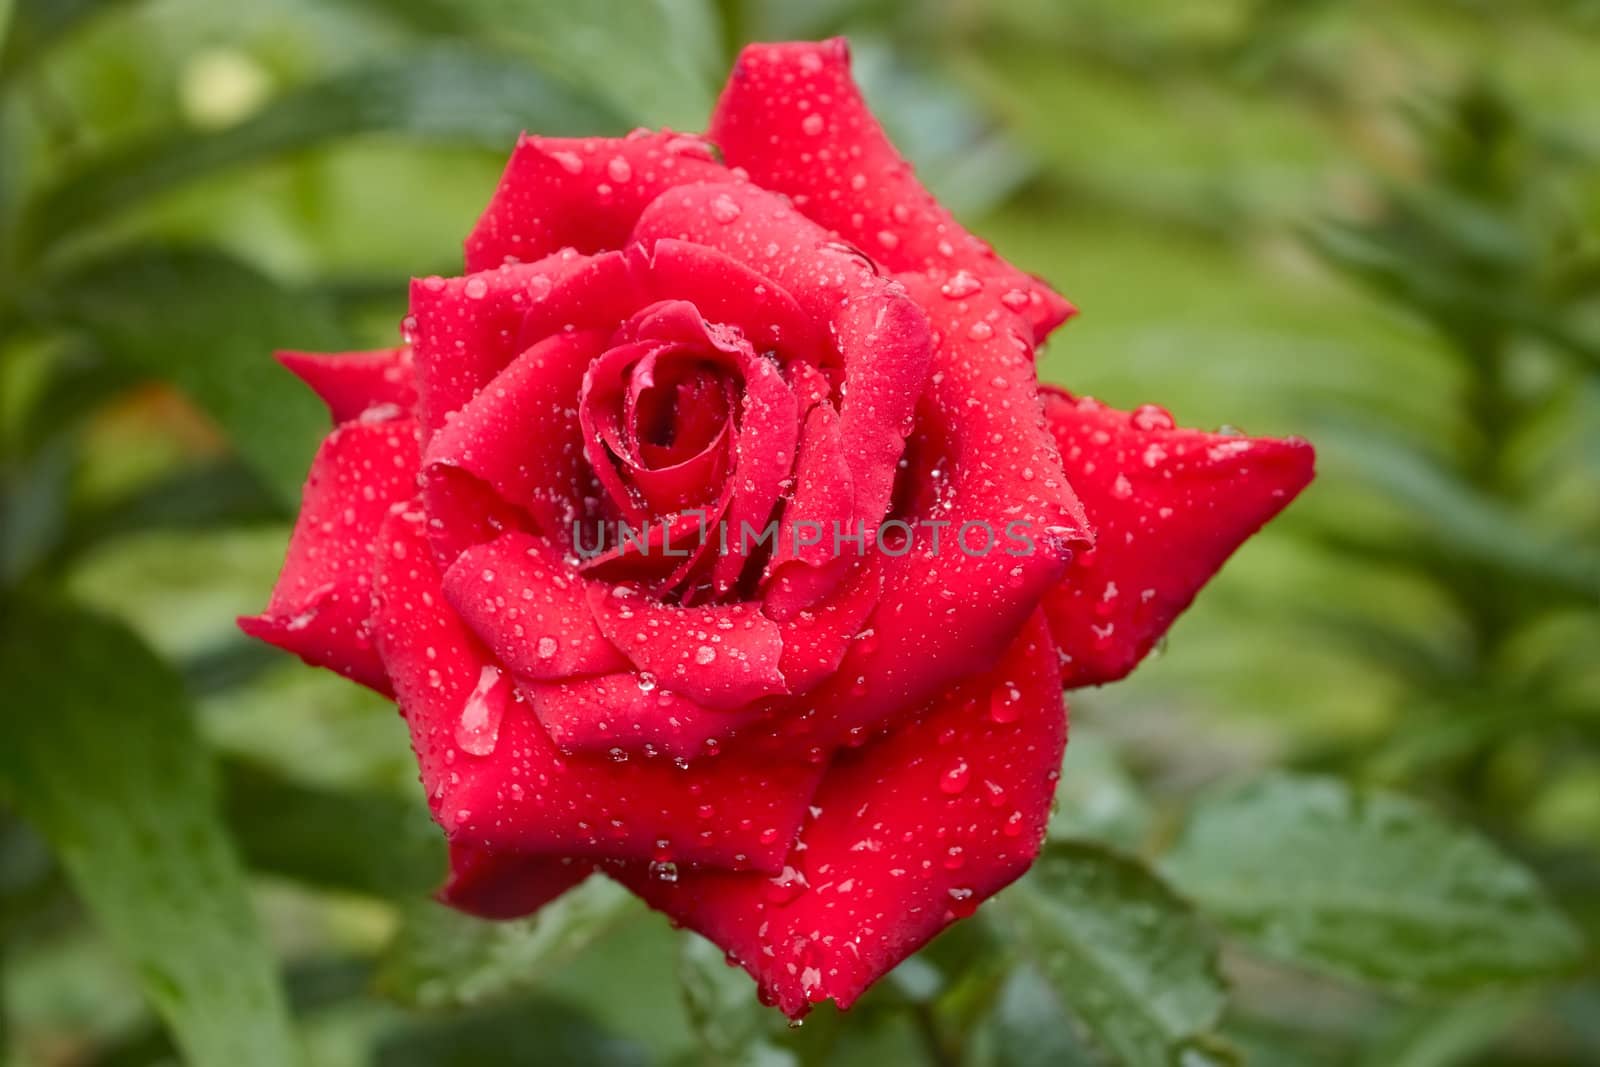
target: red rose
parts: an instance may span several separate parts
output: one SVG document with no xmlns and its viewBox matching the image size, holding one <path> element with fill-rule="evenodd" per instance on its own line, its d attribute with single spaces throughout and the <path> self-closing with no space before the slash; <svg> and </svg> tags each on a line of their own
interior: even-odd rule
<svg viewBox="0 0 1600 1067">
<path fill-rule="evenodd" d="M 241 621 L 247 631 L 395 697 L 409 726 L 431 807 L 452 842 L 447 902 L 487 917 L 528 913 L 598 868 L 736 957 L 787 1014 L 829 997 L 847 1006 L 877 977 L 1028 868 L 1043 835 L 1067 730 L 1061 690 L 1126 674 L 1227 555 L 1310 480 L 1307 445 L 1180 431 L 1155 407 L 1127 415 L 1038 388 L 1033 348 L 1072 308 L 965 231 L 917 182 L 859 98 L 843 42 L 749 47 L 740 58 L 704 139 L 665 132 L 573 141 L 523 137 L 466 248 L 466 276 L 415 281 L 403 347 L 375 352 L 281 357 L 328 401 L 337 424 L 316 458 L 284 569 L 266 614 Z"/>
</svg>

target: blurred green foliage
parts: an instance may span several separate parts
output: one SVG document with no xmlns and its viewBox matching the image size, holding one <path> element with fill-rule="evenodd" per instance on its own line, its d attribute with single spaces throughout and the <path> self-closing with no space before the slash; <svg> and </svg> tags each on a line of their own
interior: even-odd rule
<svg viewBox="0 0 1600 1067">
<path fill-rule="evenodd" d="M 0 0 L 0 564 L 5 704 L 0 739 L 0 1047 L 24 1065 L 287 1061 L 292 1039 L 310 1064 L 813 1063 L 1548 1065 L 1600 1062 L 1600 1055 L 1600 360 L 1600 5 L 1588 0 L 1014 0 L 526 2 L 511 0 Z M 1042 376 L 1121 406 L 1162 401 L 1185 423 L 1307 435 L 1319 446 L 1320 479 L 1290 513 L 1238 556 L 1173 632 L 1168 651 L 1118 687 L 1079 695 L 1048 853 L 1035 874 L 898 969 L 846 1016 L 826 1009 L 788 1031 L 714 951 L 595 884 L 536 919 L 491 928 L 423 902 L 442 865 L 401 728 L 381 700 L 243 642 L 230 620 L 265 601 L 321 420 L 315 405 L 267 359 L 271 348 L 391 344 L 409 276 L 451 271 L 517 131 L 619 133 L 636 124 L 698 127 L 740 42 L 849 33 L 869 98 L 931 186 L 1009 257 L 1052 280 L 1084 310 L 1041 358 Z"/>
</svg>

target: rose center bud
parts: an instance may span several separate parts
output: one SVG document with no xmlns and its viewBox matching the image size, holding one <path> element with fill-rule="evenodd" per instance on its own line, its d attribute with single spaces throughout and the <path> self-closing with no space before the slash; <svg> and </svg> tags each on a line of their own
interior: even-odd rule
<svg viewBox="0 0 1600 1067">
<path fill-rule="evenodd" d="M 716 599 L 731 591 L 767 545 L 752 536 L 747 547 L 724 535 L 730 516 L 749 523 L 758 535 L 778 504 L 780 484 L 792 465 L 796 415 L 793 394 L 776 363 L 758 355 L 739 329 L 706 321 L 692 303 L 675 299 L 650 305 L 628 320 L 587 370 L 579 403 L 585 456 L 601 489 L 601 515 L 582 541 L 601 550 L 584 565 L 599 578 L 643 583 L 664 599 L 688 603 Z"/>
</svg>

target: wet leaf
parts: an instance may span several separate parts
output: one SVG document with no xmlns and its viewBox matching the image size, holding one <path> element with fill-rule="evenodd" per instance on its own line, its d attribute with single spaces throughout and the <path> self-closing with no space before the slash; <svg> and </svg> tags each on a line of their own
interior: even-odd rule
<svg viewBox="0 0 1600 1067">
<path fill-rule="evenodd" d="M 1032 962 L 1059 998 L 1107 1051 L 1130 1067 L 1166 1067 L 1175 1062 L 1211 1062 L 1207 1051 L 1225 1000 L 1213 943 L 1193 911 L 1140 861 L 1093 844 L 1059 842 L 1048 845 L 1031 873 L 1000 897 L 997 909 L 1019 952 Z"/>
<path fill-rule="evenodd" d="M 798 1062 L 794 1054 L 771 1043 L 767 1037 L 777 1014 L 759 1002 L 753 982 L 743 970 L 729 963 L 723 950 L 697 934 L 685 933 L 681 936 L 678 971 L 688 1016 L 707 1063 L 724 1067 L 791 1067 Z"/>
<path fill-rule="evenodd" d="M 1359 792 L 1334 779 L 1273 775 L 1213 797 L 1196 808 L 1162 867 L 1174 884 L 1209 914 L 1267 954 L 1320 971 L 1405 988 L 1454 989 L 1557 972 L 1575 963 L 1580 936 L 1549 901 L 1531 873 L 1473 832 L 1450 825 L 1409 800 L 1391 794 Z"/>
<path fill-rule="evenodd" d="M 44 833 L 92 915 L 132 966 L 149 1000 L 171 1028 L 177 1043 L 192 1063 L 277 1066 L 297 1062 L 282 993 L 250 907 L 243 874 L 217 815 L 214 775 L 208 754 L 196 735 L 177 676 L 123 627 L 66 607 L 30 600 L 7 603 L 0 643 L 0 675 L 6 679 L 8 712 L 0 721 L 0 784 L 9 802 Z"/>
<path fill-rule="evenodd" d="M 641 911 L 643 906 L 612 881 L 595 876 L 526 919 L 493 922 L 477 919 L 429 901 L 419 901 L 407 913 L 397 937 L 380 961 L 378 983 L 385 993 L 403 1002 L 425 1009 L 467 1006 L 511 998 L 534 988 L 589 945 Z"/>
</svg>

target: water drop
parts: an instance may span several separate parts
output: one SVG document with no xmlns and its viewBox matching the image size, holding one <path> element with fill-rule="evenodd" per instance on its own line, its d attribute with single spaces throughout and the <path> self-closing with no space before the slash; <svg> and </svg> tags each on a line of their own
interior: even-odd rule
<svg viewBox="0 0 1600 1067">
<path fill-rule="evenodd" d="M 968 785 L 970 774 L 969 763 L 963 758 L 958 758 L 955 764 L 942 775 L 940 781 L 940 787 L 943 792 L 950 795 L 955 795 L 964 791 Z"/>
<path fill-rule="evenodd" d="M 1170 430 L 1175 427 L 1175 421 L 1167 410 L 1156 404 L 1144 404 L 1135 409 L 1131 416 L 1132 425 L 1139 430 L 1148 431 Z"/>
<path fill-rule="evenodd" d="M 498 690 L 502 675 L 499 668 L 493 665 L 486 665 L 482 669 L 477 683 L 463 707 L 456 733 L 457 744 L 463 751 L 476 756 L 486 756 L 492 753 L 496 745 L 504 706 L 504 696 Z"/>
<path fill-rule="evenodd" d="M 961 299 L 979 291 L 982 287 L 982 281 L 965 269 L 958 271 L 947 281 L 942 285 L 940 290 L 943 296 L 950 299 Z"/>
</svg>

